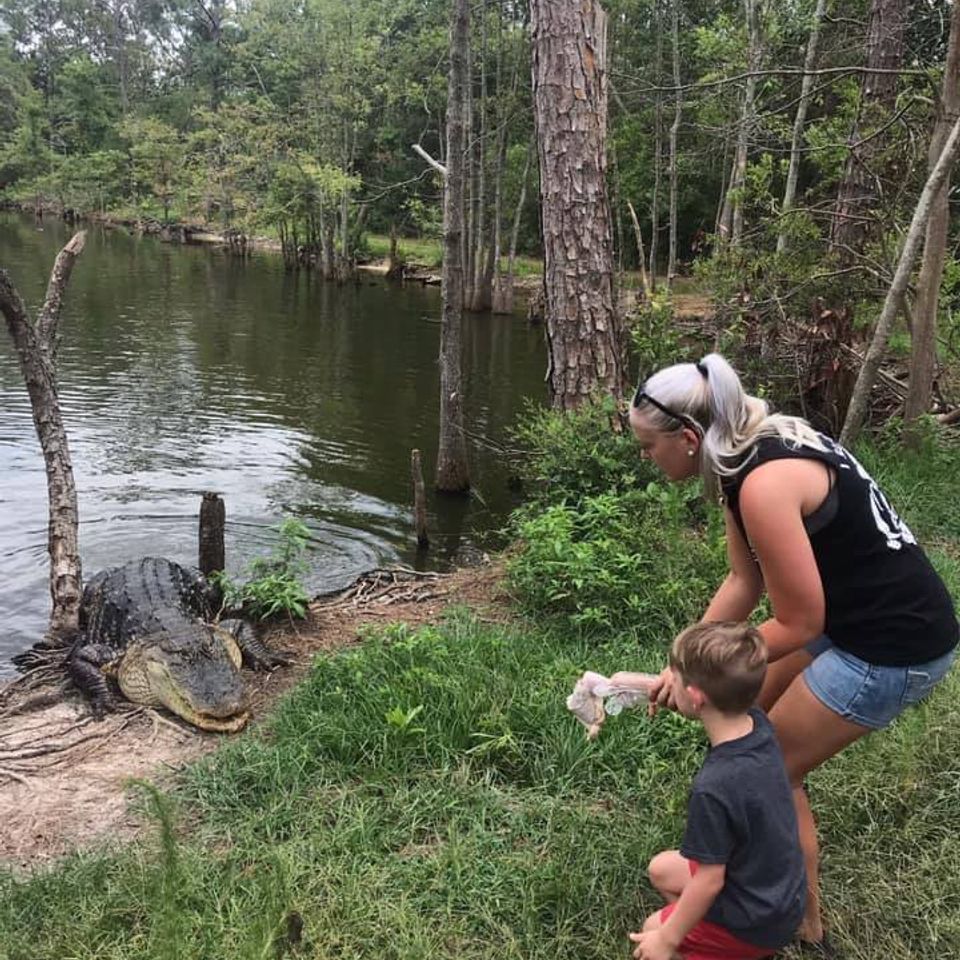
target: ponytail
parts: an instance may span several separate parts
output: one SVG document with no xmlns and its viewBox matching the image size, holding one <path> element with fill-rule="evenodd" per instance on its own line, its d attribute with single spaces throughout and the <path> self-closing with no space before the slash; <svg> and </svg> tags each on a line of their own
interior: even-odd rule
<svg viewBox="0 0 960 960">
<path fill-rule="evenodd" d="M 697 363 L 682 363 L 665 368 L 649 378 L 642 390 L 668 409 L 682 416 L 679 429 L 683 427 L 683 420 L 689 420 L 701 437 L 701 468 L 706 496 L 716 498 L 723 478 L 736 475 L 754 454 L 756 441 L 764 437 L 778 437 L 792 445 L 826 449 L 816 431 L 802 418 L 770 413 L 766 401 L 745 393 L 737 373 L 721 355 L 712 352 Z M 639 407 L 655 430 L 677 431 L 678 419 L 641 400 Z"/>
</svg>

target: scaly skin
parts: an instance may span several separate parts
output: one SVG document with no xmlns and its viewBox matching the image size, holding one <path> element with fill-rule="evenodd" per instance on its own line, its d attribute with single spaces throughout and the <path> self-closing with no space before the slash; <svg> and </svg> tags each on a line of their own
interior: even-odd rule
<svg viewBox="0 0 960 960">
<path fill-rule="evenodd" d="M 111 693 L 106 677 L 115 677 L 124 696 L 132 702 L 163 707 L 200 729 L 232 733 L 242 728 L 249 718 L 245 688 L 239 669 L 244 658 L 256 668 L 268 668 L 287 661 L 252 638 L 247 656 L 240 641 L 227 631 L 208 624 L 211 614 L 210 589 L 201 576 L 163 558 L 148 558 L 97 574 L 85 589 L 81 612 L 81 637 L 71 654 L 70 671 L 79 686 L 91 697 L 94 713 L 99 716 L 111 705 Z"/>
</svg>

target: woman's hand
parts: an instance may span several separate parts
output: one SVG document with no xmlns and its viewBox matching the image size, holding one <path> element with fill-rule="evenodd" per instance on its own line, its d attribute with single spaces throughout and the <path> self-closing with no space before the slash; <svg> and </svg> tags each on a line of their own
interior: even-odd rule
<svg viewBox="0 0 960 960">
<path fill-rule="evenodd" d="M 675 696 L 673 691 L 674 677 L 673 670 L 668 666 L 660 674 L 657 680 L 649 690 L 649 704 L 648 711 L 650 716 L 654 716 L 657 710 L 662 707 L 672 710 L 677 710 Z"/>
</svg>

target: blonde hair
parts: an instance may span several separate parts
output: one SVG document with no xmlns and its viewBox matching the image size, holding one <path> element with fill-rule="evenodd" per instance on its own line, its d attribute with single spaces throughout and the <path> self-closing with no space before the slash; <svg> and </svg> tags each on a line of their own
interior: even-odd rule
<svg viewBox="0 0 960 960">
<path fill-rule="evenodd" d="M 825 448 L 819 436 L 806 420 L 799 417 L 770 413 L 766 401 L 745 393 L 738 375 L 722 355 L 714 353 L 706 356 L 698 363 L 683 363 L 664 368 L 651 376 L 642 386 L 641 392 L 694 424 L 701 436 L 701 468 L 706 494 L 713 499 L 718 494 L 721 478 L 735 476 L 751 457 L 755 443 L 763 437 L 778 437 L 795 446 L 807 446 L 821 451 Z M 637 409 L 654 430 L 674 433 L 689 425 L 672 417 L 641 397 Z"/>
<path fill-rule="evenodd" d="M 684 683 L 695 686 L 702 690 L 712 705 L 723 713 L 732 714 L 745 712 L 756 700 L 762 686 L 767 666 L 767 650 L 763 639 L 756 628 L 744 622 L 723 621 L 698 623 L 684 630 L 674 641 L 669 660 L 671 667 L 679 673 Z"/>
</svg>

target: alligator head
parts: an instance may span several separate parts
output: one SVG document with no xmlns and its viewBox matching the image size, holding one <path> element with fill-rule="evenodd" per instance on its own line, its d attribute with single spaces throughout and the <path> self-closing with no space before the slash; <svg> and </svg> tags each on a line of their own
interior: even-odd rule
<svg viewBox="0 0 960 960">
<path fill-rule="evenodd" d="M 132 639 L 120 663 L 117 678 L 122 692 L 131 701 L 165 708 L 200 729 L 221 732 L 236 732 L 246 724 L 249 715 L 245 687 L 240 673 L 241 651 L 232 635 L 225 631 L 196 622 L 184 622 L 174 631 L 165 630 Z"/>
</svg>

